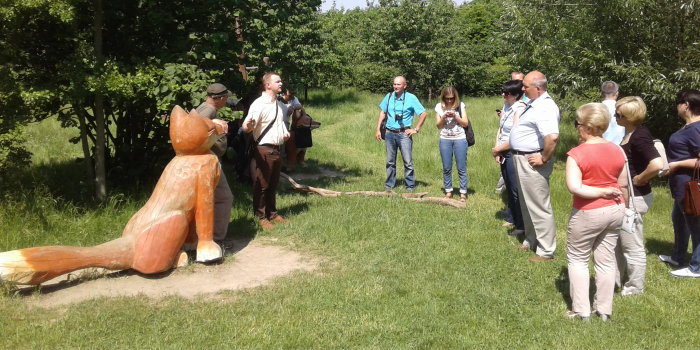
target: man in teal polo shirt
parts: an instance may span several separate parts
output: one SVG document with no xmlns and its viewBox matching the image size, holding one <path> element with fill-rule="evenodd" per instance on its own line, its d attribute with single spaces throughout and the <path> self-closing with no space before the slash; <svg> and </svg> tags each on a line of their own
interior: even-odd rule
<svg viewBox="0 0 700 350">
<path fill-rule="evenodd" d="M 375 136 L 377 140 L 382 140 L 381 131 L 382 121 L 387 117 L 385 140 L 387 156 L 385 190 L 391 190 L 395 187 L 396 179 L 396 160 L 397 148 L 401 153 L 404 165 L 404 181 L 407 191 L 413 191 L 415 187 L 415 177 L 412 159 L 412 136 L 420 131 L 426 117 L 426 112 L 416 96 L 405 91 L 407 85 L 404 76 L 396 76 L 393 82 L 393 92 L 387 94 L 380 104 L 380 110 Z M 418 115 L 419 119 L 416 127 L 412 129 L 413 115 Z"/>
</svg>

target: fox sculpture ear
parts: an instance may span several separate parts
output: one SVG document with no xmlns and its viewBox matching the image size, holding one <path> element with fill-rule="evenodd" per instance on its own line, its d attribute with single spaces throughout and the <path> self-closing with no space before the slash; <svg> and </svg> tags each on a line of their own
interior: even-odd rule
<svg viewBox="0 0 700 350">
<path fill-rule="evenodd" d="M 170 117 L 170 139 L 176 154 L 179 155 L 190 155 L 205 154 L 209 151 L 209 147 L 206 147 L 210 133 L 215 129 L 214 124 L 206 118 L 202 117 L 193 109 L 189 114 L 179 106 L 175 106 L 171 112 Z"/>
</svg>

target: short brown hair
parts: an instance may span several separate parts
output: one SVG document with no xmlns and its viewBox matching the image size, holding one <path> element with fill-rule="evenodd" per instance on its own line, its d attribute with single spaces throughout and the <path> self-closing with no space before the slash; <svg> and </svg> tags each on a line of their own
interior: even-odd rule
<svg viewBox="0 0 700 350">
<path fill-rule="evenodd" d="M 272 76 L 278 76 L 280 75 L 275 72 L 268 72 L 263 75 L 262 82 L 263 86 L 271 81 Z"/>
</svg>

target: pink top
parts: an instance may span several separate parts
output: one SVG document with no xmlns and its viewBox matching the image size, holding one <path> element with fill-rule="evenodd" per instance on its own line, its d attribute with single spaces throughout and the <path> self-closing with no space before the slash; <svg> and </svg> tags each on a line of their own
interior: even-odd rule
<svg viewBox="0 0 700 350">
<path fill-rule="evenodd" d="M 612 187 L 619 188 L 617 181 L 618 177 L 625 165 L 625 158 L 620 147 L 610 142 L 595 144 L 582 144 L 570 150 L 567 154 L 575 160 L 582 173 L 582 183 L 587 186 L 603 188 L 604 187 Z M 573 207 L 582 210 L 599 208 L 619 204 L 617 200 L 602 198 L 595 198 L 591 199 L 578 197 L 573 195 Z"/>
</svg>

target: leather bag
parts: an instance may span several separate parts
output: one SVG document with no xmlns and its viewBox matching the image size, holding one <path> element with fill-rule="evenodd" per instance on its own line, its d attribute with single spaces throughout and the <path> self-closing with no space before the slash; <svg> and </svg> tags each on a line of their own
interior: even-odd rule
<svg viewBox="0 0 700 350">
<path fill-rule="evenodd" d="M 689 216 L 693 216 L 695 217 L 700 216 L 700 159 L 696 160 L 693 176 L 693 180 L 687 182 L 685 186 L 685 194 L 683 203 L 684 205 L 684 213 Z"/>
</svg>

